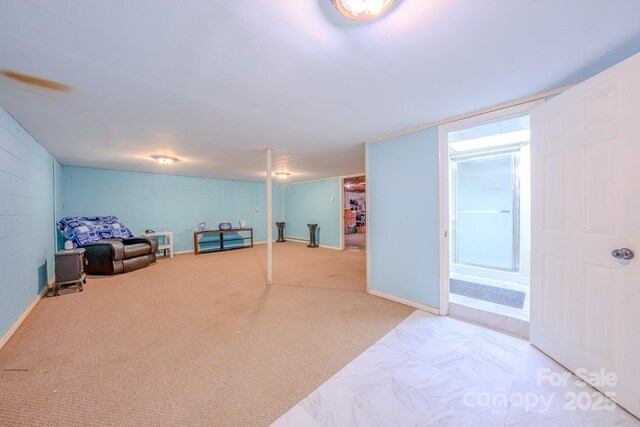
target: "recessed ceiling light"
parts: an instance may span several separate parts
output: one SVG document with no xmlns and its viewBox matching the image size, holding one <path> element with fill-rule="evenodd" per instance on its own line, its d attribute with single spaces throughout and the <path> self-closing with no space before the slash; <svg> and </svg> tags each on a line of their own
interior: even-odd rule
<svg viewBox="0 0 640 427">
<path fill-rule="evenodd" d="M 369 20 L 377 18 L 386 12 L 394 2 L 396 0 L 332 0 L 334 5 L 343 16 L 353 20 Z"/>
<path fill-rule="evenodd" d="M 282 172 L 276 172 L 275 174 L 278 178 L 285 179 L 289 176 L 290 176 L 290 173 L 280 171 Z"/>
<path fill-rule="evenodd" d="M 181 161 L 179 159 L 175 157 L 163 155 L 152 155 L 151 158 L 158 161 L 160 164 L 164 166 L 170 164 Z"/>
</svg>

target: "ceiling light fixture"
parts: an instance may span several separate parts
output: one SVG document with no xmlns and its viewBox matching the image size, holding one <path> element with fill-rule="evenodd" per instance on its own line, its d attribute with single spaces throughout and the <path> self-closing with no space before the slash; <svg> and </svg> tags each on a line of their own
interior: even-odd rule
<svg viewBox="0 0 640 427">
<path fill-rule="evenodd" d="M 374 19 L 385 13 L 391 6 L 395 0 L 331 0 L 334 5 L 342 15 L 348 18 L 348 19 L 361 21 Z"/>
<path fill-rule="evenodd" d="M 163 155 L 152 155 L 151 158 L 159 162 L 161 165 L 165 166 L 179 161 L 181 160 L 175 157 Z"/>
<path fill-rule="evenodd" d="M 275 175 L 279 178 L 283 179 L 287 179 L 288 176 L 290 176 L 290 173 L 286 172 L 276 172 Z"/>
</svg>

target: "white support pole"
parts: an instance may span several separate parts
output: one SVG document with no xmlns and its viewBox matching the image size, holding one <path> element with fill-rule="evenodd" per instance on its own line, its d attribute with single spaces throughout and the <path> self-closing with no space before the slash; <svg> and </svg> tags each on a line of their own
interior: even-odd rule
<svg viewBox="0 0 640 427">
<path fill-rule="evenodd" d="M 267 249 L 267 283 L 268 285 L 272 284 L 272 249 L 273 244 L 272 231 L 272 157 L 272 149 L 268 148 L 266 151 L 266 219 L 267 243 L 266 241 Z"/>
</svg>

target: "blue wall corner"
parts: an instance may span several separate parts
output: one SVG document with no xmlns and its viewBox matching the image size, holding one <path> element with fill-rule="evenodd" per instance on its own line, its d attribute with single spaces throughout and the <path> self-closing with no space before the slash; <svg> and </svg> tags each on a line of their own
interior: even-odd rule
<svg viewBox="0 0 640 427">
<path fill-rule="evenodd" d="M 368 148 L 368 224 L 370 289 L 433 307 L 439 307 L 439 177 L 438 132 L 436 127 L 370 144 Z"/>
<path fill-rule="evenodd" d="M 340 202 L 341 198 L 340 177 L 325 180 L 303 183 L 286 185 L 284 189 L 285 213 L 285 233 L 286 237 L 305 240 L 309 240 L 309 229 L 306 224 L 318 224 L 317 238 L 320 245 L 340 248 L 340 221 L 341 209 Z"/>
</svg>

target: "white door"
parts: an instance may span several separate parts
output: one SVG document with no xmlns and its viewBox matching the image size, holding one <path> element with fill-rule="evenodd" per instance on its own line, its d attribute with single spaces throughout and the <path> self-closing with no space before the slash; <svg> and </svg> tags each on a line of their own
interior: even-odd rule
<svg viewBox="0 0 640 427">
<path fill-rule="evenodd" d="M 599 384 L 600 391 L 616 393 L 613 401 L 640 417 L 640 53 L 558 96 L 533 110 L 531 117 L 532 139 L 532 253 L 530 342 L 571 370 L 585 369 L 589 372 L 598 373 L 603 369 L 617 375 L 617 384 Z M 627 247 L 637 253 L 634 260 L 615 259 L 611 251 Z"/>
</svg>

